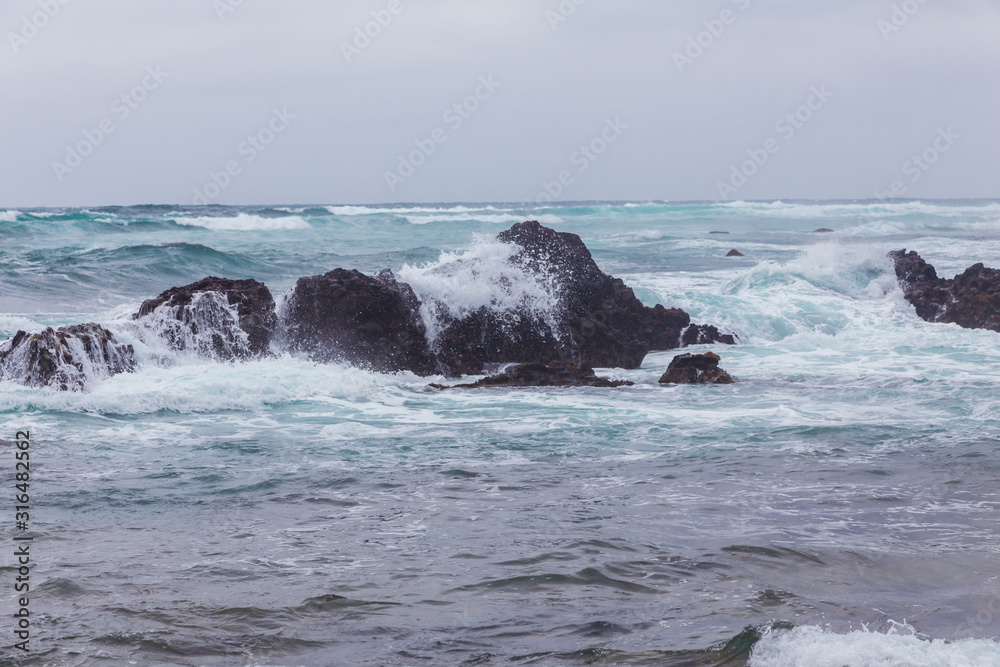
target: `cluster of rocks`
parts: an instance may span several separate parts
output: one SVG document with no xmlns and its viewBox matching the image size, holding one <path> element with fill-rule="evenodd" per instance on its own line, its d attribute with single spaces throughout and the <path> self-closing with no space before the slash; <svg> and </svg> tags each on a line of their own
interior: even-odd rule
<svg viewBox="0 0 1000 667">
<path fill-rule="evenodd" d="M 342 269 L 299 279 L 278 317 L 272 293 L 261 282 L 210 277 L 187 286 L 173 288 L 143 303 L 133 318 L 139 328 L 162 338 L 170 349 L 227 361 L 259 358 L 271 353 L 272 343 L 322 363 L 343 362 L 380 372 L 409 371 L 421 376 L 441 374 L 451 377 L 481 373 L 488 364 L 530 364 L 510 376 L 510 383 L 526 382 L 527 373 L 539 380 L 557 368 L 566 382 L 596 383 L 591 367 L 638 368 L 647 353 L 700 344 L 735 344 L 735 337 L 709 325 L 693 324 L 688 314 L 681 309 L 644 306 L 624 282 L 601 271 L 579 235 L 557 232 L 533 221 L 518 224 L 498 235 L 498 241 L 518 247 L 509 261 L 531 274 L 545 277 L 560 301 L 556 322 L 546 321 L 529 311 L 499 314 L 488 306 L 442 323 L 432 345 L 421 312 L 421 303 L 413 289 L 387 270 L 373 276 Z M 111 332 L 96 325 L 81 325 L 29 336 L 22 332 L 0 347 L 0 377 L 21 379 L 28 385 L 80 389 L 88 372 L 101 377 L 134 370 L 134 350 L 116 343 Z M 81 379 L 69 380 L 51 367 L 76 368 Z"/>
<path fill-rule="evenodd" d="M 55 328 L 50 327 L 39 333 L 31 334 L 20 331 L 10 340 L 0 346 L 0 378 L 18 381 L 30 387 L 51 387 L 65 391 L 82 390 L 92 377 L 106 377 L 135 370 L 134 347 L 118 342 L 110 331 L 94 323 Z"/>
<path fill-rule="evenodd" d="M 986 329 L 1000 332 L 1000 270 L 985 267 L 981 262 L 969 268 L 965 272 L 950 279 L 938 278 L 935 268 L 922 259 L 918 253 L 904 250 L 889 253 L 894 262 L 896 274 L 908 302 L 914 306 L 919 317 L 930 322 L 953 323 L 968 329 Z"/>
</svg>

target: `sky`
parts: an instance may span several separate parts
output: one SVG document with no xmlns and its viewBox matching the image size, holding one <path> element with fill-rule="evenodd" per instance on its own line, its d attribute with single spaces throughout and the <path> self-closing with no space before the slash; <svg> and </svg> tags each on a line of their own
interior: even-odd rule
<svg viewBox="0 0 1000 667">
<path fill-rule="evenodd" d="M 1000 3 L 976 0 L 378 0 L 4 0 L 0 7 L 0 207 L 160 204 L 306 204 L 624 200 L 730 200 L 1000 197 Z"/>
</svg>

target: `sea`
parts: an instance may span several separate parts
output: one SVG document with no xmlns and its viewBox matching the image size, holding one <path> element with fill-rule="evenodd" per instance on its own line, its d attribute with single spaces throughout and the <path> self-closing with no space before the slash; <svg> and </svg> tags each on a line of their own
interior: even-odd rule
<svg viewBox="0 0 1000 667">
<path fill-rule="evenodd" d="M 213 207 L 150 206 L 0 210 L 0 340 L 47 327 L 98 321 L 136 349 L 137 372 L 93 380 L 86 391 L 64 392 L 0 383 L 0 665 L 358 665 L 620 665 L 794 667 L 1000 666 L 1000 333 L 922 321 L 904 299 L 886 253 L 914 249 L 947 278 L 978 262 L 1000 268 L 1000 201 L 901 201 L 619 202 Z M 509 270 L 495 234 L 526 219 L 581 236 L 603 271 L 624 280 L 644 303 L 684 308 L 695 320 L 738 335 L 738 346 L 697 346 L 684 352 L 716 352 L 737 382 L 729 386 L 667 386 L 657 382 L 677 351 L 650 353 L 639 369 L 598 369 L 599 374 L 636 383 L 632 387 L 435 390 L 428 383 L 454 381 L 318 364 L 276 348 L 269 359 L 232 363 L 175 352 L 138 333 L 130 318 L 144 299 L 208 276 L 262 280 L 280 303 L 300 278 L 347 267 L 371 274 L 390 267 L 427 299 L 461 310 L 542 299 Z M 31 535 L 30 652 L 15 647 L 15 537 Z M 15 435 L 31 431 L 30 530 L 15 529 Z"/>
</svg>

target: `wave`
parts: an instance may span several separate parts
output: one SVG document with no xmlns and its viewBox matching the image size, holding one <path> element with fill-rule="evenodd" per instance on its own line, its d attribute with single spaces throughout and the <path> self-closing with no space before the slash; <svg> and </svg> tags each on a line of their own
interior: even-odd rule
<svg viewBox="0 0 1000 667">
<path fill-rule="evenodd" d="M 439 222 L 466 222 L 470 221 L 500 224 L 506 224 L 523 222 L 526 216 L 548 225 L 562 223 L 563 219 L 555 215 L 545 214 L 540 216 L 529 213 L 521 214 L 470 214 L 408 215 L 403 216 L 409 223 L 421 225 Z"/>
<path fill-rule="evenodd" d="M 16 222 L 20 214 L 20 211 L 14 210 L 4 210 L 0 212 L 0 222 Z"/>
<path fill-rule="evenodd" d="M 281 230 L 300 230 L 312 227 L 302 216 L 292 216 L 268 218 L 241 212 L 234 216 L 204 217 L 191 218 L 178 216 L 171 219 L 178 225 L 200 227 L 215 231 L 258 231 Z"/>
<path fill-rule="evenodd" d="M 946 665 L 957 667 L 991 667 L 1000 664 L 1000 643 L 993 640 L 978 640 L 970 639 L 952 642 L 920 638 L 910 626 L 896 625 L 886 633 L 872 632 L 865 630 L 841 634 L 813 626 L 803 626 L 791 630 L 767 632 L 753 650 L 749 667 L 796 667 L 802 665 L 814 667 L 927 667 Z"/>
<path fill-rule="evenodd" d="M 491 238 L 482 238 L 468 250 L 461 252 L 444 252 L 437 261 L 421 266 L 404 265 L 398 274 L 401 280 L 411 286 L 422 303 L 421 310 L 430 342 L 434 345 L 443 329 L 445 322 L 464 318 L 485 307 L 503 319 L 518 313 L 526 312 L 543 321 L 554 331 L 558 330 L 559 290 L 555 278 L 527 268 L 511 261 L 521 248 L 517 245 L 503 243 Z"/>
<path fill-rule="evenodd" d="M 779 201 L 770 202 L 755 202 L 739 201 L 720 203 L 714 206 L 719 209 L 759 215 L 765 217 L 800 218 L 876 218 L 926 215 L 953 218 L 969 215 L 994 215 L 1000 212 L 1000 202 L 988 202 L 978 203 L 966 202 L 959 205 L 916 200 L 892 201 L 865 200 L 854 202 L 788 202 Z"/>
</svg>

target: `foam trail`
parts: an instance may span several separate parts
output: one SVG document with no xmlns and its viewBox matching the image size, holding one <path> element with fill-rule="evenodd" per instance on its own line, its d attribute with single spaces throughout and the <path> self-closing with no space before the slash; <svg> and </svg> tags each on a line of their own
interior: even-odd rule
<svg viewBox="0 0 1000 667">
<path fill-rule="evenodd" d="M 311 228 L 310 224 L 300 216 L 294 216 L 271 218 L 267 218 L 246 213 L 241 213 L 231 217 L 200 217 L 190 218 L 178 216 L 172 219 L 177 225 L 200 227 L 215 231 L 257 231 L 280 230 L 295 230 Z"/>
<path fill-rule="evenodd" d="M 860 631 L 844 634 L 838 634 L 813 626 L 803 626 L 792 630 L 769 633 L 754 648 L 749 667 L 845 667 L 942 667 L 994 667 L 1000 664 L 1000 643 L 992 640 L 965 640 L 953 642 L 921 639 L 906 626 L 901 626 L 910 632 L 899 632 L 895 628 L 887 633 Z"/>
</svg>

